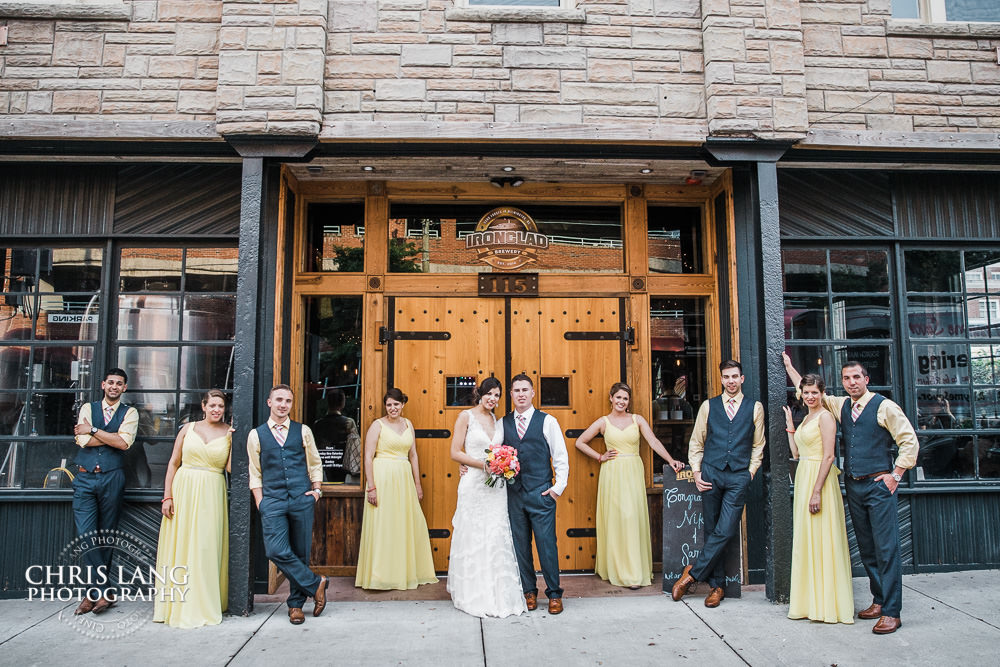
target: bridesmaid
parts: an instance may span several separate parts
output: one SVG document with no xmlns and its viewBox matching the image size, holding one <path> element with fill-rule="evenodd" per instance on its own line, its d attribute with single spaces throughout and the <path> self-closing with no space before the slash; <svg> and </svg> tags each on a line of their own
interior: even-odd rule
<svg viewBox="0 0 1000 667">
<path fill-rule="evenodd" d="M 577 449 L 601 463 L 596 512 L 597 547 L 595 570 L 600 577 L 615 585 L 635 589 L 652 584 L 652 554 L 644 469 L 639 454 L 640 434 L 648 445 L 677 471 L 684 469 L 684 464 L 672 458 L 657 438 L 644 417 L 628 413 L 632 391 L 627 384 L 619 382 L 612 385 L 609 394 L 612 411 L 592 424 L 575 442 Z M 588 443 L 599 435 L 604 435 L 605 453 L 598 453 Z"/>
<path fill-rule="evenodd" d="M 158 595 L 154 605 L 154 621 L 181 628 L 220 624 L 228 599 L 228 518 L 226 484 L 222 469 L 229 471 L 231 464 L 231 428 L 224 420 L 226 408 L 225 393 L 213 388 L 202 398 L 203 420 L 185 425 L 178 434 L 166 470 L 156 569 L 166 582 L 158 585 L 173 593 L 173 600 L 167 595 Z"/>
<path fill-rule="evenodd" d="M 386 416 L 374 422 L 367 432 L 364 453 L 364 468 L 367 500 L 364 510 L 356 586 L 366 589 L 412 589 L 421 584 L 437 582 L 426 522 L 419 504 L 423 494 L 420 482 L 419 467 L 412 423 L 401 414 L 408 397 L 396 388 L 390 388 L 383 397 Z"/>
<path fill-rule="evenodd" d="M 837 427 L 834 416 L 823 406 L 824 379 L 817 374 L 807 374 L 800 380 L 799 391 L 809 413 L 795 430 L 790 407 L 784 406 L 789 445 L 792 457 L 799 460 L 795 473 L 793 507 L 793 542 L 789 618 L 795 619 L 806 618 L 816 621 L 852 624 L 854 612 L 851 567 L 843 502 L 837 477 L 841 473 L 834 465 L 834 444 Z"/>
</svg>

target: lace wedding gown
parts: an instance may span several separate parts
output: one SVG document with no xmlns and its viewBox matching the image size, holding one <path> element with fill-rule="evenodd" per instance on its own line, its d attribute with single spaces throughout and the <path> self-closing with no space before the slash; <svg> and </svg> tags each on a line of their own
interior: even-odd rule
<svg viewBox="0 0 1000 667">
<path fill-rule="evenodd" d="M 485 472 L 472 467 L 459 481 L 457 505 L 454 517 L 447 585 L 455 607 L 474 616 L 504 617 L 526 611 L 512 540 L 507 507 L 507 488 L 498 484 L 492 488 L 485 485 Z M 465 452 L 478 460 L 485 460 L 485 450 L 489 445 L 503 442 L 503 429 L 497 427 L 495 417 L 493 433 L 487 433 L 470 409 L 468 413 L 469 423 L 465 443 Z"/>
</svg>

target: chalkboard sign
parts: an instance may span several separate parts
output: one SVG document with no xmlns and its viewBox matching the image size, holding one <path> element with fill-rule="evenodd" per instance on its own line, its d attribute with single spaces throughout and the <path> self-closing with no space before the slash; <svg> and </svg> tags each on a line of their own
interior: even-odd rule
<svg viewBox="0 0 1000 667">
<path fill-rule="evenodd" d="M 663 522 L 663 592 L 669 592 L 680 577 L 685 566 L 694 563 L 704 544 L 704 526 L 701 494 L 696 487 L 692 471 L 688 468 L 678 473 L 665 464 L 663 472 L 664 495 L 662 516 Z M 741 598 L 741 540 L 738 536 L 732 540 L 727 548 L 725 569 L 726 575 L 725 598 Z"/>
</svg>

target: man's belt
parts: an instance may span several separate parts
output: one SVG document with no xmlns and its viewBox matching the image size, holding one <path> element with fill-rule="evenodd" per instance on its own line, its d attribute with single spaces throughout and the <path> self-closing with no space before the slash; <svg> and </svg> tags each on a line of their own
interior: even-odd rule
<svg viewBox="0 0 1000 667">
<path fill-rule="evenodd" d="M 849 475 L 853 480 L 859 481 L 884 475 L 890 474 L 889 471 L 881 471 L 861 476 Z"/>
<path fill-rule="evenodd" d="M 99 473 L 104 472 L 98 464 L 92 471 L 87 470 L 84 466 L 78 466 L 78 471 L 82 473 L 90 472 L 95 473 Z"/>
</svg>

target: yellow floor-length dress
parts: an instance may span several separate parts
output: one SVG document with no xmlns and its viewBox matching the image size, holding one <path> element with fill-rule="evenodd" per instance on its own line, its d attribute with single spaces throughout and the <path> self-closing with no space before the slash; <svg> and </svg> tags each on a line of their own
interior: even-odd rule
<svg viewBox="0 0 1000 667">
<path fill-rule="evenodd" d="M 192 425 L 188 429 L 182 444 L 182 462 L 173 479 L 171 493 L 174 506 L 174 517 L 161 520 L 157 554 L 156 569 L 166 581 L 155 584 L 159 588 L 166 588 L 169 594 L 158 594 L 154 604 L 154 620 L 180 629 L 219 624 L 227 607 L 228 591 L 228 524 L 227 495 L 224 471 L 230 453 L 231 439 L 229 434 L 205 442 Z"/>
<path fill-rule="evenodd" d="M 392 589 L 404 590 L 416 588 L 420 584 L 437 582 L 435 572 L 427 525 L 418 500 L 408 453 L 414 441 L 413 428 L 408 421 L 402 436 L 382 422 L 373 465 L 373 480 L 368 481 L 369 486 L 375 483 L 378 506 L 366 502 L 364 508 L 359 558 L 355 585 L 365 589 L 387 590 Z"/>
<path fill-rule="evenodd" d="M 799 426 L 794 436 L 800 455 L 794 482 L 793 517 L 793 539 L 789 617 L 793 619 L 807 618 L 828 623 L 853 623 L 854 609 L 850 555 L 846 531 L 845 512 L 838 479 L 840 471 L 833 465 L 821 490 L 821 510 L 815 514 L 809 513 L 809 502 L 821 466 L 823 450 L 818 418 L 814 418 Z"/>
<path fill-rule="evenodd" d="M 596 520 L 597 537 L 596 574 L 616 586 L 647 586 L 651 584 L 652 572 L 652 558 L 650 528 L 643 463 L 639 455 L 639 427 L 633 414 L 633 423 L 624 429 L 619 429 L 605 417 L 606 425 L 604 437 L 606 448 L 619 452 L 616 457 L 601 464 L 598 488 Z"/>
</svg>

